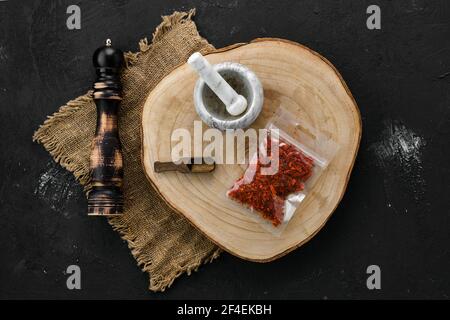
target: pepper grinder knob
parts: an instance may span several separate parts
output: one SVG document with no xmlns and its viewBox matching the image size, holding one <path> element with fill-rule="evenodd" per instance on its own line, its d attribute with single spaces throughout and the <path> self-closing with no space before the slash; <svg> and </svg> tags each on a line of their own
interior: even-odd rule
<svg viewBox="0 0 450 320">
<path fill-rule="evenodd" d="M 94 84 L 94 91 L 93 96 L 97 109 L 97 122 L 95 136 L 92 143 L 92 149 L 90 159 L 90 171 L 92 188 L 88 196 L 88 215 L 93 216 L 113 216 L 122 214 L 123 210 L 123 194 L 122 190 L 123 172 L 123 161 L 120 141 L 118 131 L 118 123 L 117 119 L 119 106 L 122 99 L 121 94 L 122 89 L 120 79 L 120 73 L 124 63 L 123 52 L 111 46 L 111 41 L 108 39 L 105 46 L 98 48 L 93 55 L 93 63 L 96 70 L 97 78 Z"/>
</svg>

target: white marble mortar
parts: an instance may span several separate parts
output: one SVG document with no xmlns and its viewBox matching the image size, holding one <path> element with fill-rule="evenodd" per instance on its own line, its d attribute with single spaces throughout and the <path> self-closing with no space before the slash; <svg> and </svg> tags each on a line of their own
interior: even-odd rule
<svg viewBox="0 0 450 320">
<path fill-rule="evenodd" d="M 200 77 L 194 88 L 194 102 L 196 111 L 200 117 L 208 126 L 222 130 L 229 129 L 247 128 L 254 122 L 259 115 L 262 109 L 264 97 L 262 85 L 256 75 L 248 68 L 242 64 L 231 62 L 224 62 L 213 66 L 216 71 L 230 84 L 237 93 L 243 95 L 247 100 L 247 109 L 241 114 L 237 116 L 233 116 L 227 112 L 225 106 Z"/>
</svg>

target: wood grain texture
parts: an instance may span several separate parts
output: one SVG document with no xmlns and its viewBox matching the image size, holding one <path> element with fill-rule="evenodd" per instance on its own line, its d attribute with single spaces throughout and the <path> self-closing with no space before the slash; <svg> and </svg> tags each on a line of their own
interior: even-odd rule
<svg viewBox="0 0 450 320">
<path fill-rule="evenodd" d="M 248 66 L 257 74 L 263 84 L 265 99 L 262 113 L 252 127 L 263 128 L 277 108 L 282 106 L 312 126 L 333 138 L 340 146 L 339 152 L 300 207 L 281 236 L 275 237 L 263 229 L 246 213 L 246 209 L 226 197 L 226 192 L 246 168 L 239 165 L 216 165 L 215 172 L 199 175 L 187 175 L 175 172 L 158 174 L 154 172 L 153 161 L 170 161 L 172 131 L 182 127 L 193 132 L 193 120 L 200 120 L 194 109 L 192 94 L 197 76 L 187 65 L 180 66 L 165 78 L 149 95 L 143 110 L 142 123 L 142 159 L 144 168 L 149 180 L 172 207 L 182 214 L 219 246 L 236 256 L 253 261 L 266 262 L 278 258 L 308 241 L 322 228 L 339 203 L 345 191 L 359 146 L 362 131 L 359 110 L 348 88 L 337 70 L 324 58 L 317 53 L 299 44 L 281 39 L 264 38 L 255 40 L 248 44 L 239 44 L 220 49 L 206 57 L 213 64 L 232 60 Z"/>
<path fill-rule="evenodd" d="M 122 191 L 123 169 L 123 160 L 119 136 L 117 115 L 121 99 L 121 86 L 117 75 L 113 74 L 107 81 L 99 81 L 94 84 L 94 91 L 93 95 L 97 110 L 97 119 L 96 132 L 92 144 L 92 149 L 90 159 L 90 169 L 92 190 L 89 192 L 88 201 L 88 216 L 112 216 L 121 215 L 123 211 L 123 195 Z"/>
</svg>

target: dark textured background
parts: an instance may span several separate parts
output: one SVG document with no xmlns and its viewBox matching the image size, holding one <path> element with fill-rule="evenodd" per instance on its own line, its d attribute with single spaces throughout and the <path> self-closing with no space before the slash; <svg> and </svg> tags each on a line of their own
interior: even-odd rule
<svg viewBox="0 0 450 320">
<path fill-rule="evenodd" d="M 281 298 L 311 298 L 315 299 L 358 298 L 450 298 L 449 178 L 450 70 L 450 2 L 417 0 L 389 1 L 284 0 L 272 1 L 124 1 L 28 1 L 0 1 L 0 126 L 1 130 L 0 177 L 0 298 Z M 360 151 L 345 197 L 327 225 L 311 242 L 278 261 L 266 264 L 246 262 L 227 254 L 190 276 L 183 276 L 164 294 L 147 291 L 148 278 L 137 266 L 126 245 L 104 220 L 87 218 L 85 197 L 71 175 L 53 163 L 44 149 L 30 140 L 34 130 L 61 105 L 89 89 L 94 78 L 91 57 L 93 50 L 111 36 L 115 45 L 127 50 L 137 50 L 138 39 L 150 35 L 160 20 L 160 15 L 197 7 L 196 21 L 201 34 L 217 47 L 250 40 L 256 37 L 281 37 L 300 42 L 323 54 L 339 69 L 359 104 L 364 126 Z M 68 291 L 64 271 L 69 264 L 78 264 L 82 271 L 82 290 Z M 71 4 L 79 4 L 82 12 L 82 30 L 69 31 L 66 27 L 66 7 Z M 382 29 L 374 31 L 366 29 L 366 9 L 369 4 L 379 4 L 382 10 Z M 366 267 L 371 264 L 380 265 L 382 273 L 382 290 L 370 291 L 366 288 Z"/>
</svg>

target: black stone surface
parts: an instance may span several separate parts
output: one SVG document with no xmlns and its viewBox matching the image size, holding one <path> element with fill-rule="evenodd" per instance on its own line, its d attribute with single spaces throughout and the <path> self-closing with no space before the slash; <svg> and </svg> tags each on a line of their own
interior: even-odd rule
<svg viewBox="0 0 450 320">
<path fill-rule="evenodd" d="M 450 100 L 450 1 L 359 1 L 312 0 L 244 1 L 124 1 L 0 1 L 0 144 L 0 298 L 144 298 L 148 299 L 237 298 L 319 299 L 354 298 L 429 298 L 448 299 L 450 294 L 450 225 L 448 183 L 450 179 L 449 150 Z M 363 121 L 363 135 L 359 155 L 345 196 L 327 225 L 311 242 L 281 259 L 266 265 L 246 262 L 225 253 L 216 261 L 188 277 L 184 275 L 165 293 L 148 292 L 148 276 L 140 271 L 127 246 L 103 219 L 87 218 L 86 199 L 71 175 L 53 163 L 45 149 L 30 140 L 34 130 L 61 105 L 89 89 L 95 77 L 91 59 L 93 51 L 109 37 L 123 50 L 136 50 L 139 39 L 150 35 L 160 20 L 160 15 L 197 7 L 196 21 L 201 34 L 217 47 L 250 40 L 257 37 L 280 37 L 303 43 L 327 57 L 341 72 L 359 104 Z M 69 291 L 66 287 L 65 269 L 72 264 L 80 265 L 82 272 L 82 289 Z M 81 30 L 68 30 L 66 9 L 71 3 L 81 6 Z M 381 6 L 381 30 L 368 30 L 366 9 L 371 3 Z M 368 290 L 366 269 L 371 263 L 381 267 L 381 290 Z"/>
</svg>

